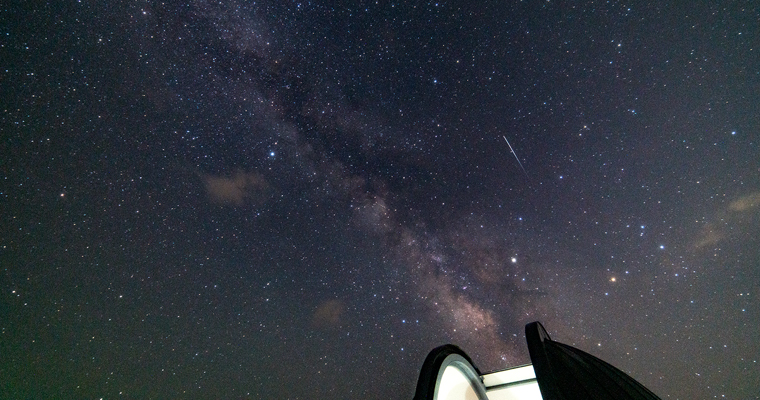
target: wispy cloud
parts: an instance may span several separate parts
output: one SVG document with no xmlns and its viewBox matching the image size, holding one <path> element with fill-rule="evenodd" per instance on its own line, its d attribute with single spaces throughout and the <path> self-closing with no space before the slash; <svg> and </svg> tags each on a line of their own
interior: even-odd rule
<svg viewBox="0 0 760 400">
<path fill-rule="evenodd" d="M 262 175 L 256 173 L 250 172 L 237 171 L 235 174 L 229 177 L 201 174 L 210 201 L 217 204 L 240 206 L 244 205 L 248 201 L 253 201 L 257 202 L 263 200 L 269 187 L 268 183 Z"/>
<path fill-rule="evenodd" d="M 312 316 L 312 326 L 318 328 L 330 328 L 335 327 L 339 324 L 345 307 L 343 303 L 339 300 L 326 300 L 318 305 Z"/>
<path fill-rule="evenodd" d="M 738 199 L 730 203 L 729 210 L 739 212 L 744 212 L 749 211 L 756 208 L 760 205 L 760 191 L 758 192 L 752 193 L 741 197 Z"/>
<path fill-rule="evenodd" d="M 716 245 L 723 240 L 732 232 L 736 233 L 741 231 L 740 226 L 745 224 L 752 219 L 751 217 L 756 216 L 760 210 L 760 190 L 740 197 L 729 203 L 728 207 L 724 210 L 720 210 L 715 220 L 719 222 L 712 222 L 705 225 L 697 236 L 693 246 L 698 249 Z"/>
</svg>

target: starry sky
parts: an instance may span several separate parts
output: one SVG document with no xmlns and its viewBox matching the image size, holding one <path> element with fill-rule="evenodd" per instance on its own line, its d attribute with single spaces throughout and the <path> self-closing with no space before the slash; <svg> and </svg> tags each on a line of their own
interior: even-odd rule
<svg viewBox="0 0 760 400">
<path fill-rule="evenodd" d="M 449 342 L 462 346 L 483 372 L 529 363 L 523 325 L 540 320 L 554 339 L 584 349 L 629 373 L 662 398 L 753 398 L 760 393 L 760 114 L 760 8 L 756 2 L 659 2 L 281 1 L 12 2 L 1 9 L 0 228 L 0 398 L 275 398 L 284 399 L 411 398 L 422 361 L 432 348 Z"/>
</svg>

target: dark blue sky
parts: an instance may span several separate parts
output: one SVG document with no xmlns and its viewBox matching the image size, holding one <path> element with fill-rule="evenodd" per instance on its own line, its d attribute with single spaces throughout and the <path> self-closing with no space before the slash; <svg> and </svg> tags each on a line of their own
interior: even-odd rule
<svg viewBox="0 0 760 400">
<path fill-rule="evenodd" d="M 760 141 L 759 9 L 753 2 L 692 2 L 678 6 L 600 2 L 260 2 L 224 1 L 106 4 L 79 2 L 6 4 L 2 11 L 0 207 L 0 398 L 411 398 L 423 357 L 444 342 L 461 345 L 483 372 L 530 362 L 522 328 L 529 322 L 540 320 L 555 340 L 577 346 L 624 370 L 663 398 L 750 398 L 760 392 L 760 301 Z"/>
</svg>

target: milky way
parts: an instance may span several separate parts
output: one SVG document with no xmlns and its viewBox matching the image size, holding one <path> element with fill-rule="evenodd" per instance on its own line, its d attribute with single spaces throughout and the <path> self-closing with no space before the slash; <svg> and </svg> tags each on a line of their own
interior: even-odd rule
<svg viewBox="0 0 760 400">
<path fill-rule="evenodd" d="M 750 3 L 672 7 L 655 5 L 470 2 L 354 3 L 199 1 L 117 5 L 78 3 L 10 5 L 3 16 L 2 214 L 0 300 L 0 398 L 410 398 L 426 352 L 446 342 L 460 345 L 483 372 L 529 363 L 523 326 L 540 320 L 555 340 L 577 346 L 621 368 L 663 398 L 750 397 L 759 394 L 760 178 L 757 53 L 758 10 Z"/>
</svg>

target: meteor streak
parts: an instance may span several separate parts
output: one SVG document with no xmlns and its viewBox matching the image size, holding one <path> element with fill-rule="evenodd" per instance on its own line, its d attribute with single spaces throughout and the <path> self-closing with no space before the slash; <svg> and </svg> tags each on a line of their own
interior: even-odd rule
<svg viewBox="0 0 760 400">
<path fill-rule="evenodd" d="M 519 165 L 523 171 L 526 176 L 527 178 L 528 176 L 528 175 L 526 171 L 515 152 L 511 145 L 507 139 L 506 136 L 503 136 L 503 137 L 508 145 L 512 153 L 516 159 Z"/>
</svg>

